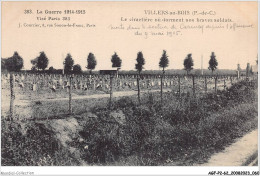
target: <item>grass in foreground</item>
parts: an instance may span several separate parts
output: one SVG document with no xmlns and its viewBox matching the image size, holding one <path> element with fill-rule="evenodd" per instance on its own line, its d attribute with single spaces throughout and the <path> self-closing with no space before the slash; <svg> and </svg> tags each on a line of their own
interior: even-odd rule
<svg viewBox="0 0 260 176">
<path fill-rule="evenodd" d="M 164 105 L 161 105 L 159 97 L 155 95 L 148 97 L 148 102 L 141 105 L 136 105 L 130 98 L 125 98 L 118 101 L 113 105 L 112 110 L 104 108 L 97 108 L 92 111 L 98 116 L 88 120 L 85 124 L 82 135 L 89 145 L 89 148 L 83 155 L 88 163 L 110 165 L 165 165 L 166 163 L 176 165 L 192 165 L 195 163 L 202 163 L 206 161 L 212 153 L 222 150 L 227 145 L 231 143 L 235 138 L 243 136 L 244 134 L 257 127 L 257 103 L 254 89 L 257 87 L 256 83 L 249 83 L 243 82 L 234 86 L 227 91 L 223 91 L 216 94 L 209 94 L 202 98 L 195 98 L 188 96 L 178 99 L 169 93 Z M 111 112 L 118 112 L 125 121 L 123 125 L 120 124 L 112 118 Z"/>
<path fill-rule="evenodd" d="M 177 98 L 171 93 L 166 94 L 163 105 L 161 105 L 159 95 L 157 94 L 151 94 L 144 99 L 141 106 L 131 98 L 122 98 L 117 101 L 109 108 L 105 106 L 89 108 L 92 113 L 90 118 L 90 113 L 83 113 L 74 116 L 82 128 L 78 134 L 83 140 L 75 137 L 69 145 L 80 150 L 80 156 L 71 155 L 69 151 L 61 145 L 59 139 L 45 126 L 35 122 L 30 122 L 30 125 L 26 124 L 27 132 L 23 132 L 22 123 L 17 122 L 11 123 L 2 121 L 2 165 L 76 165 L 80 164 L 79 160 L 84 160 L 91 165 L 191 165 L 205 162 L 213 153 L 223 149 L 236 138 L 242 136 L 253 129 L 257 128 L 257 88 L 257 82 L 242 82 L 233 86 L 227 91 L 222 91 L 217 94 L 207 94 L 206 96 L 197 98 L 187 95 L 181 98 Z"/>
</svg>

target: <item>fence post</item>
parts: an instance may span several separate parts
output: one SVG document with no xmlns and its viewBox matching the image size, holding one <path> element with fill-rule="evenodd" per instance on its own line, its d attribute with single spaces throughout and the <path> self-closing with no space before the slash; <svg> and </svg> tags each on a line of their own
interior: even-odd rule
<svg viewBox="0 0 260 176">
<path fill-rule="evenodd" d="M 205 92 L 207 92 L 207 77 L 205 75 Z"/>
<path fill-rule="evenodd" d="M 180 97 L 181 95 L 181 91 L 180 93 L 181 89 L 180 80 L 180 76 L 178 76 L 178 91 Z"/>
<path fill-rule="evenodd" d="M 96 88 L 96 77 L 91 78 L 93 79 L 93 89 L 95 92 Z"/>
<path fill-rule="evenodd" d="M 12 122 L 13 118 L 14 104 L 15 95 L 14 92 L 14 77 L 13 73 L 10 73 L 10 118 L 9 118 Z"/>
<path fill-rule="evenodd" d="M 237 78 L 240 79 L 240 71 L 238 69 L 237 74 Z"/>
<path fill-rule="evenodd" d="M 193 96 L 195 96 L 195 79 L 194 75 L 192 75 L 192 79 L 193 87 Z"/>
<path fill-rule="evenodd" d="M 138 99 L 140 105 L 140 84 L 139 83 L 140 75 L 138 75 L 137 77 L 137 81 L 138 95 Z"/>
<path fill-rule="evenodd" d="M 170 86 L 171 84 L 172 88 L 173 96 L 175 94 L 174 89 L 174 85 L 175 81 L 174 83 L 174 77 L 171 77 Z"/>
<path fill-rule="evenodd" d="M 161 105 L 163 101 L 163 83 L 164 71 L 163 72 L 163 73 L 161 77 Z"/>
<path fill-rule="evenodd" d="M 110 102 L 109 103 L 111 108 L 112 103 L 113 89 L 113 76 L 114 75 L 110 74 Z"/>
<path fill-rule="evenodd" d="M 69 88 L 69 114 L 72 114 L 72 95 L 71 91 L 72 89 L 72 85 L 73 75 L 70 75 L 70 81 L 69 85 L 70 83 Z"/>
<path fill-rule="evenodd" d="M 215 93 L 217 93 L 217 75 L 215 78 Z"/>
<path fill-rule="evenodd" d="M 104 92 L 105 88 L 105 82 L 104 75 L 102 75 L 102 89 Z"/>
<path fill-rule="evenodd" d="M 224 90 L 226 90 L 226 80 L 225 79 L 227 78 L 224 78 Z"/>
</svg>

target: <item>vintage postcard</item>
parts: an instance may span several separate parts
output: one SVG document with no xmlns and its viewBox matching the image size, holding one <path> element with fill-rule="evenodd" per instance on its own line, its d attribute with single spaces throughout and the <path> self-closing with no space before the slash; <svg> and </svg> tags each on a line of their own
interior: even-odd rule
<svg viewBox="0 0 260 176">
<path fill-rule="evenodd" d="M 67 1 L 1 1 L 1 175 L 27 175 L 58 174 L 66 175 L 117 174 L 176 175 L 180 174 L 225 175 L 258 175 L 258 1 L 253 1 L 189 1 L 149 1 L 139 2 L 129 1 L 125 2 L 113 1 L 106 2 L 84 1 L 77 2 Z M 76 168 L 56 166 L 82 166 Z M 47 168 L 30 166 L 52 166 Z"/>
</svg>

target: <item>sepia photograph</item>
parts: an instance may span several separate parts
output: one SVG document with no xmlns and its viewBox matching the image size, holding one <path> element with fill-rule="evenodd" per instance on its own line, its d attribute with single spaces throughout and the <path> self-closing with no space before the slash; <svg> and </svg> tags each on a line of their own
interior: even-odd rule
<svg viewBox="0 0 260 176">
<path fill-rule="evenodd" d="M 259 175 L 258 156 L 258 1 L 145 1 L 141 2 L 127 1 L 81 1 L 77 2 L 67 1 L 1 1 L 1 8 L 1 171 L 1 175 L 41 175 L 48 168 L 31 166 L 51 166 L 50 169 L 59 166 L 79 166 L 84 169 L 103 168 L 110 166 L 121 166 L 131 171 L 131 166 L 155 166 L 159 169 L 172 169 L 181 167 L 179 174 L 197 174 L 193 172 L 188 173 L 189 168 L 194 169 L 207 168 L 207 171 L 199 172 L 205 175 Z M 68 167 L 61 167 L 62 175 L 71 174 Z M 74 171 L 74 175 L 82 175 L 90 173 Z M 17 171 L 15 166 L 27 166 Z M 152 168 L 144 174 L 152 174 Z M 211 168 L 225 166 L 226 169 Z M 130 171 L 124 174 L 134 174 Z"/>
</svg>

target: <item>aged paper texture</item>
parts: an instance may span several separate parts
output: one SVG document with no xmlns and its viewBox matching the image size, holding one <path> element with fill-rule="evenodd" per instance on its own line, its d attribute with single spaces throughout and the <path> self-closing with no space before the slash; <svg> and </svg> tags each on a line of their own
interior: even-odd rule
<svg viewBox="0 0 260 176">
<path fill-rule="evenodd" d="M 1 159 L 2 166 L 82 166 L 83 170 L 87 166 L 170 166 L 167 171 L 160 167 L 158 172 L 152 169 L 144 171 L 146 174 L 172 172 L 174 167 L 177 173 L 218 175 L 222 174 L 241 175 L 254 175 L 259 173 L 258 168 L 250 166 L 258 166 L 258 102 L 257 98 L 258 82 L 258 3 L 254 1 L 237 2 L 233 1 L 212 2 L 208 1 L 200 2 L 80 2 L 30 2 L 2 1 L 1 6 Z M 19 170 L 19 174 L 50 174 L 53 170 L 30 168 L 27 170 Z M 202 166 L 249 166 L 244 168 L 211 169 Z M 138 169 L 134 171 L 127 167 L 123 167 L 127 170 L 111 171 L 111 173 L 123 173 L 136 174 Z M 60 173 L 67 174 L 77 173 L 65 167 Z M 4 168 L 2 175 L 17 171 Z M 183 168 L 179 170 L 177 166 L 197 166 L 189 169 Z M 108 174 L 99 170 L 90 173 Z"/>
</svg>

